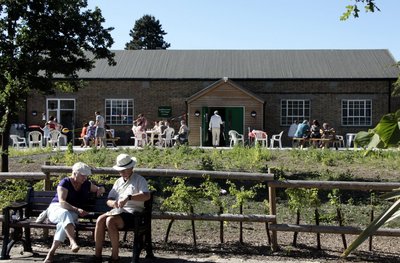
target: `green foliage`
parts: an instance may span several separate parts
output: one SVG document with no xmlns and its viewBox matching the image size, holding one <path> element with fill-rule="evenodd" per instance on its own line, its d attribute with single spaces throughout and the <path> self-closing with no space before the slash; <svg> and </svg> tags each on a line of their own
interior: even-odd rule
<svg viewBox="0 0 400 263">
<path fill-rule="evenodd" d="M 340 193 L 339 189 L 332 189 L 331 193 L 328 194 L 329 202 L 332 206 L 336 207 L 340 207 L 341 203 L 340 197 L 339 193 Z"/>
<path fill-rule="evenodd" d="M 57 88 L 74 91 L 81 87 L 81 82 L 77 80 L 77 73 L 80 69 L 89 71 L 94 66 L 94 59 L 107 58 L 109 65 L 115 65 L 114 55 L 109 49 L 113 45 L 113 40 L 110 34 L 111 28 L 103 28 L 101 24 L 105 21 L 99 9 L 91 10 L 86 9 L 87 1 L 80 0 L 60 1 L 37 0 L 33 1 L 2 1 L 0 11 L 0 48 L 1 52 L 0 67 L 0 107 L 2 114 L 0 125 L 1 136 L 8 138 L 12 119 L 19 110 L 24 106 L 27 97 L 34 90 L 44 93 L 52 93 Z M 55 75 L 68 77 L 68 84 L 54 81 Z M 8 158 L 8 144 L 2 144 L 2 151 L 3 158 Z M 9 167 L 2 167 L 3 171 Z"/>
<path fill-rule="evenodd" d="M 288 204 L 289 208 L 292 212 L 296 212 L 298 210 L 300 211 L 310 206 L 317 207 L 320 205 L 320 200 L 318 196 L 318 189 L 314 189 L 294 188 L 289 188 L 285 190 L 285 191 L 288 196 Z"/>
<path fill-rule="evenodd" d="M 396 218 L 400 217 L 400 189 L 395 189 L 390 193 L 383 195 L 382 198 L 386 198 L 387 200 L 396 199 L 396 201 L 386 210 L 380 215 L 371 222 L 367 227 L 350 245 L 343 253 L 340 257 L 346 257 L 354 250 L 365 241 L 368 237 L 372 235 L 382 226 L 388 222 Z"/>
<path fill-rule="evenodd" d="M 383 116 L 380 121 L 375 128 L 368 131 L 369 132 L 362 131 L 358 133 L 355 138 L 355 146 L 359 146 L 368 148 L 366 154 L 370 153 L 372 149 L 379 148 L 377 149 L 382 149 L 390 147 L 400 147 L 400 109 L 395 113 L 390 113 Z"/>
<path fill-rule="evenodd" d="M 172 194 L 164 200 L 161 206 L 162 210 L 174 211 L 187 212 L 191 212 L 191 209 L 195 207 L 199 200 L 202 195 L 198 188 L 194 186 L 187 185 L 187 177 L 174 177 L 172 180 L 175 184 L 171 186 L 167 186 L 164 190 L 165 192 L 169 192 Z"/>
<path fill-rule="evenodd" d="M 0 186 L 0 193 L 1 191 L 0 200 L 0 209 L 1 209 L 10 204 L 11 202 L 16 201 L 24 201 L 27 193 L 27 190 L 29 186 L 28 182 L 21 180 L 17 180 L 11 179 L 13 180 L 7 180 L 3 182 Z"/>
<path fill-rule="evenodd" d="M 211 199 L 211 203 L 217 207 L 221 207 L 223 211 L 225 211 L 227 204 L 226 200 L 222 194 L 221 196 L 221 190 L 222 190 L 218 183 L 216 182 L 211 181 L 210 176 L 205 176 L 205 180 L 200 186 L 202 193 L 203 196 L 209 199 Z"/>
<path fill-rule="evenodd" d="M 131 42 L 126 43 L 125 49 L 130 50 L 142 50 L 167 49 L 172 45 L 164 41 L 164 37 L 167 33 L 163 30 L 159 20 L 156 20 L 154 16 L 148 15 L 144 15 L 143 17 L 136 21 L 134 27 L 129 34 L 132 38 Z"/>
<path fill-rule="evenodd" d="M 364 6 L 365 12 L 370 12 L 381 11 L 375 3 L 375 0 L 354 0 L 354 3 L 355 4 L 346 6 L 346 10 L 339 19 L 343 21 L 346 20 L 347 20 L 352 14 L 354 18 L 358 18 L 359 16 L 360 10 L 358 7 L 358 3 L 362 3 Z"/>
<path fill-rule="evenodd" d="M 229 191 L 230 195 L 235 196 L 235 201 L 233 205 L 232 204 L 232 208 L 237 208 L 244 205 L 247 202 L 255 197 L 257 193 L 257 189 L 261 189 L 266 187 L 261 183 L 255 185 L 251 187 L 247 191 L 242 185 L 239 189 L 236 185 L 236 184 L 228 180 L 226 182 L 229 187 Z"/>
</svg>

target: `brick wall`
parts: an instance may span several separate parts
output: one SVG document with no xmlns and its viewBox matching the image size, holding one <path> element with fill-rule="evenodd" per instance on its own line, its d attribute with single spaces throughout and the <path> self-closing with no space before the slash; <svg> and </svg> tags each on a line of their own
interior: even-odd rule
<svg viewBox="0 0 400 263">
<path fill-rule="evenodd" d="M 382 116 L 389 112 L 388 81 L 328 81 L 302 80 L 296 81 L 274 80 L 232 80 L 237 84 L 265 100 L 264 119 L 264 129 L 270 134 L 275 134 L 284 129 L 284 142 L 288 145 L 287 135 L 288 126 L 280 126 L 280 103 L 282 99 L 308 99 L 311 103 L 311 119 L 318 119 L 321 123 L 327 121 L 341 134 L 366 130 L 375 126 Z M 144 113 L 148 120 L 150 126 L 158 117 L 158 106 L 172 106 L 172 116 L 180 116 L 188 110 L 185 102 L 189 97 L 214 83 L 216 81 L 192 80 L 157 80 L 153 81 L 127 80 L 94 80 L 89 82 L 87 87 L 74 93 L 64 94 L 58 93 L 49 96 L 45 96 L 35 93 L 27 100 L 27 125 L 43 124 L 41 113 L 46 111 L 46 98 L 72 98 L 76 100 L 76 107 L 75 126 L 81 126 L 83 122 L 94 120 L 94 112 L 98 110 L 104 114 L 105 108 L 105 99 L 134 98 L 134 116 L 140 113 Z M 341 127 L 341 115 L 340 108 L 342 99 L 372 99 L 373 122 L 371 127 Z M 116 130 L 116 136 L 122 137 L 121 144 L 133 144 L 128 140 L 131 135 L 130 125 L 112 126 Z M 390 104 L 392 109 L 400 106 L 400 98 L 393 98 Z M 177 129 L 179 125 L 179 119 L 171 123 Z M 39 114 L 35 117 L 30 114 L 34 109 Z M 24 120 L 24 114 L 21 114 L 20 119 Z"/>
</svg>

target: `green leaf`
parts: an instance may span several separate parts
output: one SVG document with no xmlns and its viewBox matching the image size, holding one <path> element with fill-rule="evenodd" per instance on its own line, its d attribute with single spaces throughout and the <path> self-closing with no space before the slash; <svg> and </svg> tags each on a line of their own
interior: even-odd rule
<svg viewBox="0 0 400 263">
<path fill-rule="evenodd" d="M 396 213 L 397 213 L 400 208 L 400 200 L 397 200 L 388 210 L 383 213 L 369 224 L 367 228 L 357 237 L 343 253 L 340 257 L 346 257 L 354 250 L 360 245 L 370 236 L 374 234 L 377 230 L 380 227 L 387 222 L 392 219 L 392 216 Z"/>
<path fill-rule="evenodd" d="M 367 147 L 372 139 L 372 138 L 374 134 L 370 132 L 362 131 L 361 131 L 357 133 L 354 140 L 355 144 L 355 146 L 366 147 Z"/>
<path fill-rule="evenodd" d="M 400 110 L 393 114 L 394 113 L 392 113 L 384 115 L 374 130 L 379 135 L 385 146 L 385 148 L 387 147 L 391 147 L 396 146 L 399 144 L 400 140 Z"/>
</svg>

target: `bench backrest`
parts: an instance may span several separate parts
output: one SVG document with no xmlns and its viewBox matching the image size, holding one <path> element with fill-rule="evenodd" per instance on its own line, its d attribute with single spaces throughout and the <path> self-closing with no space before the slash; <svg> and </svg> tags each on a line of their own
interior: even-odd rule
<svg viewBox="0 0 400 263">
<path fill-rule="evenodd" d="M 35 217 L 37 216 L 48 207 L 52 200 L 55 195 L 55 191 L 36 191 L 32 188 L 28 188 L 28 193 L 26 199 L 27 204 L 28 202 L 28 206 L 27 217 Z M 97 198 L 94 192 L 86 202 L 86 204 L 82 208 L 90 212 L 94 212 L 92 211 L 103 213 L 108 211 L 111 209 L 106 203 L 108 199 L 106 193 L 101 196 Z M 145 201 L 145 211 L 150 213 L 150 217 L 152 212 L 153 198 L 154 194 L 155 193 L 151 192 L 151 196 L 149 200 Z"/>
</svg>

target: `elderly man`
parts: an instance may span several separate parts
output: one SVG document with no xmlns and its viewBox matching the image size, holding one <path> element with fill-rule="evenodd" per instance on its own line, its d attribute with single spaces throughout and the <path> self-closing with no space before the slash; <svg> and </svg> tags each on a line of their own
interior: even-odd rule
<svg viewBox="0 0 400 263">
<path fill-rule="evenodd" d="M 119 230 L 125 227 L 134 227 L 134 217 L 133 213 L 136 211 L 142 212 L 144 208 L 144 202 L 150 199 L 150 193 L 147 182 L 143 177 L 133 172 L 137 159 L 126 154 L 119 154 L 116 160 L 116 164 L 112 167 L 118 171 L 121 177 L 115 182 L 108 196 L 107 205 L 113 209 L 99 217 L 96 222 L 95 235 L 95 255 L 94 262 L 102 262 L 102 251 L 106 228 L 107 228 L 112 248 L 112 254 L 109 262 L 119 262 Z"/>
<path fill-rule="evenodd" d="M 221 125 L 223 124 L 222 118 L 218 115 L 218 110 L 214 111 L 214 115 L 212 116 L 211 117 L 209 124 L 209 130 L 211 131 L 212 135 L 212 143 L 213 147 L 215 147 L 219 146 L 220 140 Z"/>
</svg>

